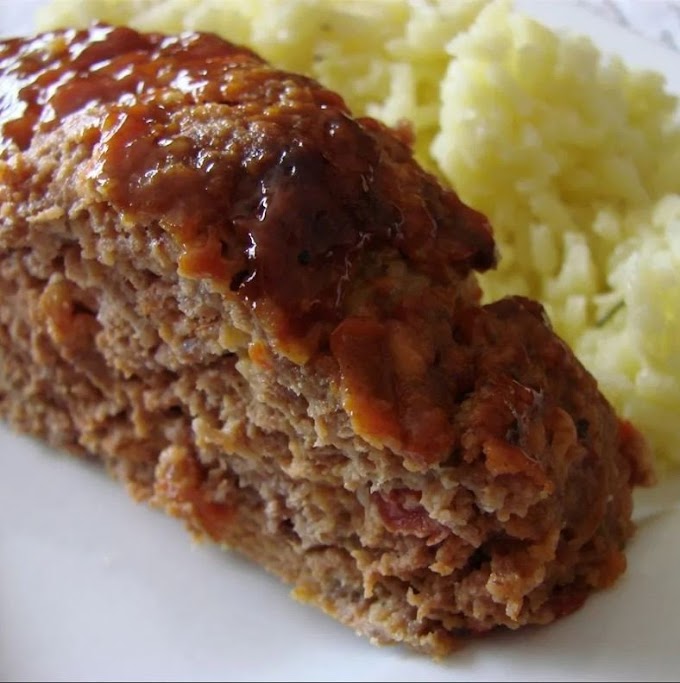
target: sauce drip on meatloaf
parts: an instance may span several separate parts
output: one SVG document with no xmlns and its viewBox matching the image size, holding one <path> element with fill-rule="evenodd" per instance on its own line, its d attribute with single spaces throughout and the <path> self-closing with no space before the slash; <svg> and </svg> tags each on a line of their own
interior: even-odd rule
<svg viewBox="0 0 680 683">
<path fill-rule="evenodd" d="M 408 164 L 385 165 L 379 160 L 387 143 L 393 156 L 410 162 L 409 148 L 395 137 L 384 139 L 382 126 L 372 119 L 354 120 L 340 96 L 303 77 L 274 70 L 251 51 L 206 34 L 140 34 L 128 28 L 101 26 L 88 30 L 44 34 L 31 41 L 6 41 L 0 48 L 0 69 L 4 74 L 4 94 L 0 106 L 1 146 L 11 141 L 25 150 L 36 130 L 46 131 L 59 126 L 66 116 L 100 103 L 109 105 L 81 133 L 98 142 L 90 171 L 111 201 L 131 222 L 158 222 L 183 245 L 179 271 L 186 277 L 210 278 L 241 295 L 253 306 L 267 308 L 278 337 L 308 338 L 307 356 L 320 338 L 309 329 L 341 320 L 347 288 L 363 249 L 390 245 L 430 277 L 446 278 L 446 268 L 454 265 L 462 271 L 491 267 L 495 262 L 493 241 L 486 220 Z M 221 107 L 221 129 L 206 127 L 184 135 L 172 113 L 187 105 Z"/>
</svg>

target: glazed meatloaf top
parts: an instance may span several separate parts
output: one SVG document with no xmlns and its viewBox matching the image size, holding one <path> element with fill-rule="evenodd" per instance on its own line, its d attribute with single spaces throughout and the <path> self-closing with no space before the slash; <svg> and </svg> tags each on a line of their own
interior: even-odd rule
<svg viewBox="0 0 680 683">
<path fill-rule="evenodd" d="M 90 31 L 46 33 L 32 41 L 8 41 L 0 46 L 0 69 L 14 77 L 19 98 L 4 103 L 0 116 L 3 147 L 27 148 L 36 131 L 47 131 L 79 112 L 74 122 L 94 151 L 86 173 L 97 182 L 99 193 L 128 219 L 142 225 L 157 222 L 181 244 L 180 274 L 187 277 L 208 278 L 228 292 L 234 292 L 269 318 L 270 330 L 282 351 L 302 361 L 328 340 L 328 333 L 346 313 L 349 286 L 361 268 L 361 251 L 395 250 L 414 269 L 441 283 L 466 276 L 471 268 L 488 268 L 494 264 L 494 247 L 488 223 L 412 162 L 407 129 L 395 134 L 373 119 L 352 119 L 341 97 L 308 78 L 275 70 L 249 50 L 207 34 L 159 35 L 103 26 Z"/>
<path fill-rule="evenodd" d="M 471 271 L 495 265 L 494 243 L 486 219 L 463 204 L 413 161 L 406 126 L 396 132 L 371 119 L 352 119 L 341 97 L 307 78 L 274 69 L 249 50 L 205 34 L 141 34 L 127 28 L 99 26 L 86 31 L 66 30 L 0 44 L 0 69 L 13 83 L 3 96 L 0 118 L 2 154 L 28 149 L 34 139 L 65 127 L 68 139 L 80 146 L 73 154 L 89 154 L 69 181 L 77 185 L 83 212 L 109 205 L 130 225 L 158 227 L 171 236 L 179 249 L 179 275 L 203 280 L 228 299 L 238 300 L 251 311 L 269 347 L 299 365 L 331 352 L 342 372 L 348 412 L 358 415 L 355 427 L 374 445 L 403 453 L 416 468 L 445 456 L 455 439 L 449 423 L 454 372 L 432 366 L 432 358 L 447 354 L 440 341 L 419 331 L 450 319 L 463 303 L 476 303 L 480 294 Z M 395 380 L 392 365 L 377 363 L 391 337 L 398 337 L 403 380 Z M 391 320 L 391 331 L 381 321 Z"/>
</svg>

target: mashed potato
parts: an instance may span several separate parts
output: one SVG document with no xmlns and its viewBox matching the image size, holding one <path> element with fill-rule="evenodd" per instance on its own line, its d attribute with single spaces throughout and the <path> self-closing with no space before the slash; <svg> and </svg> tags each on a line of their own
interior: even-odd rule
<svg viewBox="0 0 680 683">
<path fill-rule="evenodd" d="M 557 330 L 575 349 L 620 412 L 634 421 L 646 434 L 658 456 L 680 463 L 680 432 L 675 423 L 680 410 L 680 196 L 680 138 L 675 99 L 666 93 L 659 74 L 629 71 L 620 60 L 604 58 L 586 39 L 559 35 L 514 11 L 507 2 L 396 0 L 109 0 L 53 1 L 42 17 L 43 26 L 83 24 L 95 18 L 148 30 L 210 30 L 251 47 L 278 66 L 310 74 L 343 94 L 356 113 L 373 115 L 391 124 L 408 118 L 416 131 L 416 152 L 421 162 L 451 183 L 464 200 L 490 217 L 502 257 L 499 269 L 482 277 L 488 300 L 510 293 L 522 293 L 540 299 L 546 306 Z"/>
</svg>

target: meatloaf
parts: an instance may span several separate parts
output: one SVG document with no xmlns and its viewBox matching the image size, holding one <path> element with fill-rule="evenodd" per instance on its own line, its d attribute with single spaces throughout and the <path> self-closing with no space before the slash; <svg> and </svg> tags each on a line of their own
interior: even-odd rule
<svg viewBox="0 0 680 683">
<path fill-rule="evenodd" d="M 468 634 L 549 622 L 578 608 L 592 590 L 609 585 L 625 570 L 624 546 L 631 533 L 631 488 L 653 477 L 643 440 L 631 425 L 618 419 L 591 377 L 552 330 L 540 304 L 514 296 L 482 307 L 475 272 L 495 266 L 493 234 L 485 219 L 413 161 L 407 126 L 392 130 L 369 118 L 353 118 L 341 97 L 307 78 L 276 70 L 250 51 L 206 34 L 159 35 L 96 24 L 86 31 L 64 30 L 0 42 L 0 412 L 11 425 L 67 451 L 99 460 L 138 497 L 184 520 L 192 533 L 241 552 L 293 586 L 295 593 L 376 642 L 404 642 L 423 652 L 445 654 Z"/>
</svg>

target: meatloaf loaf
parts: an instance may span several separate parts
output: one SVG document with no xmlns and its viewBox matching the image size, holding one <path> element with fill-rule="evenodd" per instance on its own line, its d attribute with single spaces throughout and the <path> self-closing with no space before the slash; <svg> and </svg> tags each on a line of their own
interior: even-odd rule
<svg viewBox="0 0 680 683">
<path fill-rule="evenodd" d="M 482 307 L 475 272 L 495 266 L 496 254 L 489 224 L 413 161 L 407 127 L 392 131 L 374 120 L 353 117 L 341 98 L 310 79 L 276 70 L 250 51 L 206 34 L 159 35 L 100 25 L 84 31 L 66 30 L 0 42 L 0 412 L 11 425 L 70 452 L 98 459 L 138 497 L 183 519 L 193 533 L 236 549 L 294 586 L 295 593 L 377 642 L 401 641 L 428 653 L 445 654 L 466 634 L 549 622 L 578 608 L 591 590 L 610 585 L 625 568 L 624 546 L 631 533 L 631 488 L 653 478 L 644 442 L 631 425 L 618 419 L 591 377 L 552 330 L 540 304 L 515 296 Z"/>
</svg>

